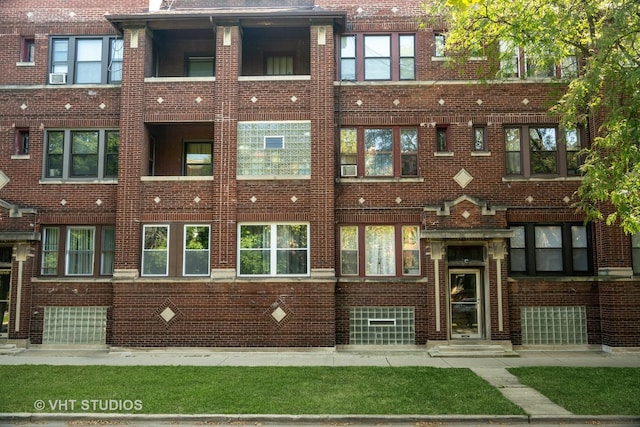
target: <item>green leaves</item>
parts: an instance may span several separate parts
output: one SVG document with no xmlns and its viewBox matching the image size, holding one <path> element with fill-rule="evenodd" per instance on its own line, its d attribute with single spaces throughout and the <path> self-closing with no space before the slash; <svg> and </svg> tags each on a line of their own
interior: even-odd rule
<svg viewBox="0 0 640 427">
<path fill-rule="evenodd" d="M 436 0 L 425 10 L 429 13 L 446 18 L 449 25 L 445 47 L 452 61 L 465 61 L 481 49 L 495 66 L 487 79 L 500 78 L 496 72 L 502 60 L 504 64 L 514 52 L 507 49 L 500 50 L 499 46 L 513 46 L 523 50 L 528 61 L 544 67 L 555 64 L 561 65 L 567 89 L 551 109 L 551 113 L 560 115 L 566 127 L 585 126 L 595 138 L 584 154 L 587 160 L 582 168 L 584 179 L 578 194 L 580 201 L 576 204 L 586 215 L 589 220 L 607 219 L 607 224 L 619 224 L 627 233 L 640 232 L 639 162 L 640 118 L 640 14 L 636 0 L 584 0 L 577 2 L 573 0 Z M 574 58 L 571 70 L 564 67 Z"/>
</svg>

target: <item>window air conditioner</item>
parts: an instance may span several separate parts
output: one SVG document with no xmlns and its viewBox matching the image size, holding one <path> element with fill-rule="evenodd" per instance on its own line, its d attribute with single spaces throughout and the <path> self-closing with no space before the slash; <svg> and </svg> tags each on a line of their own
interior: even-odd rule
<svg viewBox="0 0 640 427">
<path fill-rule="evenodd" d="M 50 73 L 49 76 L 49 83 L 52 84 L 66 84 L 67 80 L 67 74 L 65 73 Z"/>
<path fill-rule="evenodd" d="M 357 175 L 357 165 L 342 165 L 341 168 L 341 176 L 344 177 L 356 177 Z"/>
</svg>

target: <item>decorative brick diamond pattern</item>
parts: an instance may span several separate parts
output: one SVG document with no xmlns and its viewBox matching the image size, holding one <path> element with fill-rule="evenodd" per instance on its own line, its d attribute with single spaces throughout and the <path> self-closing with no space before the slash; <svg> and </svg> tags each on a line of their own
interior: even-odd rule
<svg viewBox="0 0 640 427">
<path fill-rule="evenodd" d="M 290 321 L 293 316 L 293 312 L 281 298 L 279 298 L 265 311 L 265 315 L 279 328 L 283 327 L 285 325 Z"/>
<path fill-rule="evenodd" d="M 154 317 L 160 321 L 167 329 L 180 320 L 184 317 L 182 312 L 168 297 L 159 307 L 154 313 Z"/>
</svg>

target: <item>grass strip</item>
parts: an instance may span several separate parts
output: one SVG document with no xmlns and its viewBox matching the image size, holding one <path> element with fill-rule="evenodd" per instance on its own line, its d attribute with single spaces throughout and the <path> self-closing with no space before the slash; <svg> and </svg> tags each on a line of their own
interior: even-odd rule
<svg viewBox="0 0 640 427">
<path fill-rule="evenodd" d="M 584 367 L 520 367 L 507 369 L 513 374 L 517 376 L 521 383 L 534 388 L 556 403 L 577 415 L 640 415 L 640 368 Z"/>
<path fill-rule="evenodd" d="M 523 414 L 521 409 L 503 397 L 500 392 L 467 369 L 420 367 L 208 367 L 186 366 L 75 366 L 18 365 L 1 367 L 0 382 L 9 393 L 5 394 L 0 404 L 0 412 L 93 412 L 96 404 L 91 401 L 139 401 L 140 408 L 98 410 L 94 412 L 115 412 L 159 414 L 364 414 L 417 415 L 472 414 L 506 415 Z M 81 406 L 87 400 L 89 408 Z M 34 409 L 39 403 L 43 407 Z"/>
</svg>

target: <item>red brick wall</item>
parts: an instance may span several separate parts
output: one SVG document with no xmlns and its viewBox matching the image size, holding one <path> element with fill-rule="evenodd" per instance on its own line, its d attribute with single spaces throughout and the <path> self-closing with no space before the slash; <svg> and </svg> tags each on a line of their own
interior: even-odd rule
<svg viewBox="0 0 640 427">
<path fill-rule="evenodd" d="M 511 325 L 511 340 L 514 345 L 522 345 L 522 337 L 520 307 L 545 306 L 586 306 L 588 342 L 590 344 L 602 344 L 604 323 L 601 326 L 601 312 L 600 305 L 602 301 L 598 291 L 598 282 L 593 282 L 537 280 L 526 280 L 518 281 L 514 279 L 508 283 L 509 291 L 509 313 Z"/>
<path fill-rule="evenodd" d="M 351 307 L 415 307 L 415 345 L 424 345 L 428 339 L 432 339 L 431 331 L 427 327 L 433 323 L 433 314 L 431 310 L 431 306 L 427 307 L 427 303 L 430 297 L 429 290 L 433 287 L 424 282 L 406 282 L 393 280 L 387 281 L 369 280 L 365 282 L 339 281 L 336 287 L 336 345 L 349 345 L 349 311 Z"/>
<path fill-rule="evenodd" d="M 617 282 L 602 282 L 598 283 L 599 298 L 600 306 L 599 308 L 602 333 L 602 344 L 611 347 L 640 347 L 640 326 L 638 310 L 640 306 L 640 283 L 636 282 L 621 281 Z"/>
<path fill-rule="evenodd" d="M 240 281 L 232 283 L 204 282 L 189 282 L 175 283 L 160 281 L 156 283 L 139 281 L 132 283 L 114 283 L 111 344 L 117 346 L 262 347 L 330 347 L 335 345 L 333 283 L 294 281 L 288 281 L 258 284 Z M 160 318 L 159 314 L 167 305 L 178 315 L 168 324 Z M 288 314 L 280 324 L 274 321 L 270 314 L 279 306 Z"/>
</svg>

